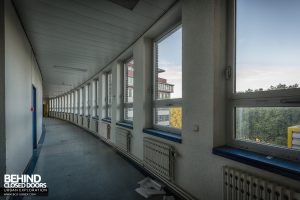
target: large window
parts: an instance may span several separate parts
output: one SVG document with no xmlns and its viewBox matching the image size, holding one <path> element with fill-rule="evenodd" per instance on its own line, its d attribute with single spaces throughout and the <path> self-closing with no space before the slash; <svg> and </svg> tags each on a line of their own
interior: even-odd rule
<svg viewBox="0 0 300 200">
<path fill-rule="evenodd" d="M 94 80 L 92 83 L 92 116 L 94 117 L 98 116 L 97 111 L 98 107 L 97 102 L 98 92 L 98 88 L 99 80 Z"/>
<path fill-rule="evenodd" d="M 59 97 L 59 112 L 63 112 L 63 102 L 62 97 Z"/>
<path fill-rule="evenodd" d="M 131 123 L 133 120 L 133 105 L 134 87 L 134 61 L 133 59 L 129 59 L 128 61 L 124 63 L 124 100 L 123 104 L 124 110 L 124 117 L 123 115 L 124 121 Z"/>
<path fill-rule="evenodd" d="M 108 72 L 106 75 L 106 99 L 105 97 L 106 101 L 106 118 L 111 118 L 112 116 L 112 112 L 111 108 L 112 104 L 112 72 Z"/>
<path fill-rule="evenodd" d="M 154 127 L 160 129 L 173 132 L 180 132 L 182 124 L 182 30 L 181 26 L 177 26 L 176 28 L 169 31 L 165 34 L 155 41 L 154 46 L 155 63 L 154 64 L 154 93 L 153 110 L 154 114 L 153 118 L 154 122 Z"/>
<path fill-rule="evenodd" d="M 66 95 L 64 96 L 65 102 L 65 113 L 68 113 L 68 95 Z"/>
<path fill-rule="evenodd" d="M 68 102 L 67 100 L 68 103 L 67 107 L 68 105 L 68 111 L 66 112 L 71 113 L 71 94 L 68 94 L 67 97 Z"/>
<path fill-rule="evenodd" d="M 69 112 L 74 113 L 74 92 L 72 92 L 71 95 L 71 107 L 70 105 L 71 111 Z"/>
<path fill-rule="evenodd" d="M 83 88 L 80 88 L 79 93 L 79 114 L 82 115 L 83 115 Z"/>
<path fill-rule="evenodd" d="M 62 96 L 61 99 L 61 112 L 64 112 L 65 105 L 64 100 L 64 96 Z"/>
<path fill-rule="evenodd" d="M 230 77 L 230 68 L 227 69 L 229 91 L 228 95 L 230 108 L 229 119 L 232 119 L 229 129 L 229 140 L 232 145 L 264 153 L 278 156 L 280 151 L 283 158 L 295 153 L 296 151 L 288 150 L 288 128 L 294 126 L 300 126 L 300 91 L 299 87 L 300 81 L 299 77 L 300 71 L 300 30 L 297 26 L 300 22 L 300 1 L 294 0 L 288 1 L 278 0 L 274 1 L 258 0 L 237 0 L 232 2 L 232 15 L 230 28 L 232 32 L 228 41 L 232 41 L 229 46 L 230 50 L 228 56 L 229 66 L 232 66 L 232 76 Z"/>
<path fill-rule="evenodd" d="M 89 84 L 85 86 L 85 106 L 84 113 L 85 111 L 85 116 L 88 116 L 89 114 L 89 90 L 90 84 Z"/>
<path fill-rule="evenodd" d="M 75 111 L 74 109 L 75 114 L 78 114 L 78 90 L 75 90 L 75 98 L 74 99 L 75 103 L 74 107 Z"/>
</svg>

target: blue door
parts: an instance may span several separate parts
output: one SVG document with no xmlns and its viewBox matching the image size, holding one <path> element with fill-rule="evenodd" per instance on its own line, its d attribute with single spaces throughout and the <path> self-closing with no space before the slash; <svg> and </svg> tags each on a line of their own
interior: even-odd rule
<svg viewBox="0 0 300 200">
<path fill-rule="evenodd" d="M 36 89 L 33 85 L 32 88 L 32 130 L 33 146 L 33 150 L 37 148 L 37 122 L 36 105 Z"/>
</svg>

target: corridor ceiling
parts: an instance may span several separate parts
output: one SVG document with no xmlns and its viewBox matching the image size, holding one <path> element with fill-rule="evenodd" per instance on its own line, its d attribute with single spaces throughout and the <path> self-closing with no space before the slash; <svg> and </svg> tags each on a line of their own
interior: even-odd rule
<svg viewBox="0 0 300 200">
<path fill-rule="evenodd" d="M 67 0 L 13 0 L 20 18 L 37 58 L 43 77 L 44 97 L 50 97 L 62 94 L 78 86 L 90 78 L 109 63 L 124 50 L 128 47 L 156 21 L 176 0 Z"/>
</svg>

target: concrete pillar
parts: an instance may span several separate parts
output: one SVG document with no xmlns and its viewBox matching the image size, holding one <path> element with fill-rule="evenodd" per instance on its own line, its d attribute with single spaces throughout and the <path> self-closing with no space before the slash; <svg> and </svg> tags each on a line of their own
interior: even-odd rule
<svg viewBox="0 0 300 200">
<path fill-rule="evenodd" d="M 152 75 L 152 40 L 148 39 L 141 39 L 135 44 L 133 48 L 134 70 L 134 97 L 133 112 L 134 110 L 133 119 L 134 123 L 133 124 L 134 128 L 132 140 L 132 153 L 137 157 L 142 160 L 143 158 L 143 128 L 148 128 L 152 126 Z"/>
</svg>

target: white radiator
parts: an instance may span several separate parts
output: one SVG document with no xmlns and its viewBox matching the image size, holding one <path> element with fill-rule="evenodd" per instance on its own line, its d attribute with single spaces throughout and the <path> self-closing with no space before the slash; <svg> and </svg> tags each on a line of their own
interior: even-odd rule
<svg viewBox="0 0 300 200">
<path fill-rule="evenodd" d="M 168 144 L 157 141 L 153 139 L 148 138 L 144 138 L 144 166 L 148 169 L 168 180 L 174 181 L 174 151 L 172 146 Z"/>
<path fill-rule="evenodd" d="M 280 184 L 275 183 L 263 178 L 256 176 L 250 174 L 230 167 L 225 166 L 223 174 L 224 176 L 224 200 L 300 200 L 300 194 L 291 189 Z"/>
<path fill-rule="evenodd" d="M 128 152 L 130 152 L 130 140 L 131 134 L 129 130 L 127 130 L 120 128 L 116 128 L 116 145 L 120 148 Z"/>
</svg>

